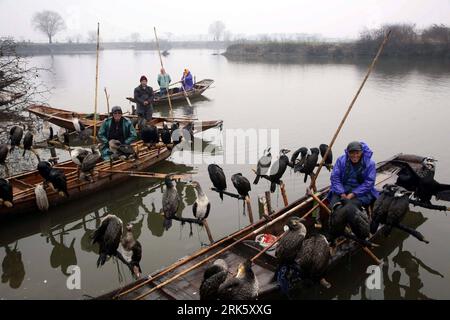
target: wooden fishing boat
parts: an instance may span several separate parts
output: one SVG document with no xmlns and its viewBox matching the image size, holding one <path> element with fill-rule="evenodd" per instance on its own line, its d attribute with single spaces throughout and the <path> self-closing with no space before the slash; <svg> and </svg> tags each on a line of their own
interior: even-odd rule
<svg viewBox="0 0 450 320">
<path fill-rule="evenodd" d="M 271 220 L 262 219 L 247 227 L 215 242 L 209 246 L 179 260 L 172 265 L 155 272 L 147 277 L 138 280 L 120 289 L 101 295 L 96 299 L 177 299 L 194 300 L 199 299 L 199 290 L 203 277 L 204 271 L 208 264 L 205 259 L 211 257 L 210 261 L 220 258 L 224 259 L 232 271 L 235 271 L 239 263 L 251 258 L 258 254 L 262 249 L 254 240 L 260 233 L 269 233 L 277 236 L 283 233 L 283 227 L 291 216 L 303 217 L 316 207 L 313 198 L 309 196 L 304 196 L 271 215 Z M 269 249 L 254 261 L 253 270 L 260 284 L 259 299 L 269 298 L 279 291 L 278 285 L 274 280 L 274 273 L 277 267 L 277 260 Z M 376 188 L 381 189 L 386 183 L 395 183 L 397 174 L 400 170 L 399 162 L 408 163 L 413 168 L 419 170 L 423 157 L 399 154 L 388 160 L 377 164 L 377 171 Z M 359 251 L 361 247 L 352 241 L 345 241 L 337 247 L 336 253 L 332 258 L 329 264 L 329 270 L 344 258 Z M 309 214 L 305 221 L 306 226 L 310 231 L 315 223 Z M 320 198 L 324 198 L 329 188 L 324 188 L 318 191 Z M 328 214 L 321 208 L 319 214 L 323 217 L 322 221 L 327 221 Z M 423 216 L 421 220 L 417 218 L 411 227 L 415 227 L 424 222 Z M 370 239 L 375 239 L 380 235 L 382 228 Z M 164 281 L 170 281 L 166 285 Z M 407 215 L 415 214 L 411 212 Z M 328 227 L 325 222 L 324 227 Z"/>
<path fill-rule="evenodd" d="M 75 130 L 72 120 L 74 112 L 68 110 L 55 108 L 42 105 L 32 105 L 27 108 L 28 111 L 45 120 L 60 127 L 73 131 Z M 175 121 L 180 124 L 180 128 L 188 125 L 193 128 L 193 134 L 200 132 L 216 127 L 221 127 L 222 123 L 222 120 L 197 121 L 184 117 L 154 117 L 149 123 L 162 128 L 163 122 L 171 123 Z M 76 113 L 82 123 L 87 127 L 93 127 L 95 122 L 93 118 L 93 114 L 81 113 Z M 100 127 L 103 121 L 108 118 L 108 114 L 97 114 L 96 126 Z M 126 114 L 124 116 L 132 120 L 137 119 L 137 116 Z"/>
<path fill-rule="evenodd" d="M 214 80 L 210 79 L 204 79 L 199 81 L 194 84 L 194 88 L 192 90 L 186 91 L 186 95 L 191 99 L 199 98 L 203 93 L 206 90 L 211 86 Z M 184 92 L 177 88 L 178 89 L 171 88 L 169 92 L 170 92 L 170 98 L 172 103 L 185 102 L 186 98 Z M 159 90 L 155 90 L 155 94 L 154 105 L 164 105 L 168 104 L 168 100 L 167 95 L 159 97 Z M 137 101 L 132 97 L 127 97 L 126 99 L 134 103 Z"/>
<path fill-rule="evenodd" d="M 165 145 L 161 143 L 151 148 L 147 146 L 141 140 L 132 144 L 138 155 L 136 160 L 118 160 L 111 163 L 110 161 L 102 161 L 96 164 L 92 183 L 79 179 L 79 174 L 77 165 L 70 160 L 55 165 L 55 167 L 63 170 L 67 178 L 68 192 L 70 197 L 61 197 L 54 191 L 49 188 L 46 189 L 50 207 L 54 207 L 64 203 L 78 199 L 82 197 L 91 195 L 95 192 L 108 188 L 129 178 L 129 174 L 123 174 L 122 171 L 135 172 L 142 171 L 163 160 L 170 156 L 171 150 Z M 13 200 L 14 206 L 10 208 L 4 206 L 0 207 L 0 218 L 13 215 L 37 211 L 35 192 L 35 187 L 44 181 L 36 169 L 25 173 L 12 176 L 7 179 L 12 185 L 13 189 Z M 199 131 L 203 131 L 213 127 L 222 125 L 222 121 L 208 121 L 204 126 L 201 121 L 195 130 Z M 180 129 L 187 128 L 191 122 L 180 122 Z M 154 118 L 154 123 L 158 128 L 162 128 L 163 121 L 157 121 Z M 169 127 L 172 122 L 168 122 Z"/>
</svg>

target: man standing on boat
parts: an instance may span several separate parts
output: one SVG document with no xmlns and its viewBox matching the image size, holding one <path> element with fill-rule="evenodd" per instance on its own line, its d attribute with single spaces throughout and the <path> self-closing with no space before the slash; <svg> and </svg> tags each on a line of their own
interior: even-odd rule
<svg viewBox="0 0 450 320">
<path fill-rule="evenodd" d="M 110 117 L 104 121 L 99 130 L 98 135 L 99 140 L 103 143 L 102 153 L 102 157 L 105 161 L 110 159 L 109 141 L 112 140 L 118 140 L 122 144 L 130 144 L 137 139 L 137 134 L 132 122 L 128 119 L 122 116 L 122 110 L 120 106 L 114 106 L 112 109 L 112 117 Z"/>
<path fill-rule="evenodd" d="M 164 68 L 161 68 L 160 73 L 158 76 L 157 81 L 160 88 L 160 96 L 167 94 L 171 80 L 171 79 L 170 75 L 166 73 Z"/>
<path fill-rule="evenodd" d="M 371 204 L 379 195 L 375 188 L 376 170 L 375 162 L 371 159 L 373 154 L 372 150 L 363 142 L 354 141 L 349 143 L 343 155 L 337 159 L 331 174 L 331 187 L 328 196 L 331 208 L 336 203 L 342 199 L 348 199 L 358 206 L 365 206 Z"/>
<path fill-rule="evenodd" d="M 140 79 L 140 85 L 134 89 L 134 99 L 137 105 L 137 114 L 139 118 L 139 123 L 141 127 L 144 121 L 152 121 L 153 108 L 152 104 L 154 96 L 152 87 L 147 85 L 147 78 L 144 74 Z"/>
<path fill-rule="evenodd" d="M 192 90 L 194 86 L 192 74 L 191 73 L 188 69 L 184 69 L 183 75 L 181 79 L 182 85 L 183 86 L 185 91 L 187 91 Z"/>
</svg>

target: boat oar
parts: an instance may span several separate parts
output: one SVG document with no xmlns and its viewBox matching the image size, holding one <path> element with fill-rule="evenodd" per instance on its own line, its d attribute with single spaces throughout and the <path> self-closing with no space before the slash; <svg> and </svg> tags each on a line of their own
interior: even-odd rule
<svg viewBox="0 0 450 320">
<path fill-rule="evenodd" d="M 164 68 L 161 54 L 160 50 L 159 41 L 157 36 L 156 27 L 154 27 L 154 32 L 157 45 L 159 56 L 160 60 L 161 68 Z M 167 87 L 167 96 L 169 104 L 170 109 L 170 113 L 173 117 L 173 113 L 171 101 L 169 90 L 169 87 Z"/>
<path fill-rule="evenodd" d="M 192 105 L 189 98 L 183 85 L 182 83 L 181 85 L 182 89 L 184 93 L 184 95 L 190 107 L 192 107 Z"/>
<path fill-rule="evenodd" d="M 316 191 L 316 180 L 324 164 L 333 145 L 343 126 L 357 99 L 374 67 L 386 44 L 391 34 L 391 29 L 386 34 L 382 43 L 380 46 L 378 51 L 367 71 L 367 72 L 361 84 L 351 102 L 332 139 L 324 155 L 316 172 L 312 177 L 311 182 L 309 187 Z"/>
<path fill-rule="evenodd" d="M 190 267 L 186 269 L 165 281 L 157 285 L 151 289 L 135 298 L 134 300 L 138 300 L 143 298 L 155 291 L 172 282 L 182 276 L 199 267 L 214 258 L 222 254 L 231 248 L 245 240 L 249 238 L 258 234 L 279 221 L 286 218 L 291 215 L 304 205 L 306 201 L 305 201 L 270 221 L 265 223 L 264 225 L 257 229 L 251 232 L 227 246 Z"/>
<path fill-rule="evenodd" d="M 209 251 L 236 237 L 240 236 L 254 228 L 254 225 L 248 225 L 248 226 L 224 238 L 218 241 L 206 248 L 202 249 L 198 251 L 192 255 L 184 259 L 178 261 L 168 268 L 158 273 L 154 276 L 149 276 L 149 278 L 133 287 L 126 290 L 126 291 L 116 294 L 113 298 L 119 298 L 135 290 L 140 288 L 153 281 L 157 279 L 179 267 L 187 263 Z M 297 206 L 296 207 L 297 210 L 300 209 L 312 201 L 312 197 L 304 201 Z M 322 194 L 326 192 L 327 190 L 322 191 Z"/>
<path fill-rule="evenodd" d="M 311 193 L 311 195 L 318 204 L 330 215 L 332 214 L 331 210 L 326 206 L 318 196 L 313 193 Z M 362 248 L 378 265 L 382 264 L 382 261 L 368 248 L 364 246 Z"/>
<path fill-rule="evenodd" d="M 186 174 L 169 174 L 157 173 L 140 171 L 126 170 L 103 169 L 100 169 L 99 172 L 113 173 L 118 174 L 125 174 L 134 177 L 142 177 L 158 179 L 164 179 L 169 175 L 174 179 L 186 179 L 190 178 L 190 175 Z"/>
<path fill-rule="evenodd" d="M 98 75 L 99 55 L 99 24 L 98 22 L 97 32 L 97 36 L 96 55 L 96 69 L 95 88 L 95 93 L 94 112 L 94 130 L 93 135 L 94 143 L 96 143 L 96 138 L 97 128 L 96 123 L 97 125 L 97 112 L 98 92 Z"/>
</svg>

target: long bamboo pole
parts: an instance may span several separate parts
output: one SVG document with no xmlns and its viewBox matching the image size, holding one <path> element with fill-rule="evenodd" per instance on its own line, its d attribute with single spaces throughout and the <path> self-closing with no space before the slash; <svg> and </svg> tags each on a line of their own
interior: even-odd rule
<svg viewBox="0 0 450 320">
<path fill-rule="evenodd" d="M 154 32 L 157 45 L 159 56 L 160 60 L 161 68 L 164 68 L 161 54 L 160 50 L 159 41 L 157 36 L 156 27 L 154 27 Z M 168 99 L 171 116 L 173 116 L 173 112 L 171 100 L 170 96 L 169 87 L 167 89 L 167 97 Z"/>
<path fill-rule="evenodd" d="M 95 89 L 94 116 L 94 130 L 93 135 L 94 143 L 96 143 L 97 125 L 96 127 L 97 119 L 97 114 L 98 94 L 98 79 L 99 59 L 99 27 L 100 29 L 99 24 L 98 22 L 97 31 L 97 36 L 96 55 L 96 72 L 95 85 Z"/>
<path fill-rule="evenodd" d="M 110 97 L 108 93 L 107 94 L 107 89 L 105 86 L 104 90 L 106 98 L 107 106 L 107 113 L 109 116 L 110 110 L 109 97 Z"/>
<path fill-rule="evenodd" d="M 168 268 L 155 275 L 154 277 L 150 277 L 146 280 L 139 284 L 115 296 L 116 298 L 120 298 L 120 297 L 133 291 L 155 280 L 181 266 L 187 263 L 209 251 L 221 245 L 227 241 L 231 239 L 241 235 L 251 230 L 255 225 L 250 225 L 216 242 L 210 246 L 198 251 L 192 255 L 188 257 L 177 262 Z M 304 201 L 295 208 L 299 209 L 309 203 L 314 199 L 310 198 Z M 323 190 L 322 194 L 326 192 L 328 190 Z"/>
<path fill-rule="evenodd" d="M 313 176 L 311 180 L 310 188 L 312 188 L 315 192 L 316 188 L 316 180 L 325 162 L 331 149 L 345 122 L 355 103 L 367 80 L 372 71 L 388 40 L 392 31 L 390 29 L 385 36 L 383 41 L 379 48 L 377 53 L 368 69 L 366 74 L 360 86 L 352 100 L 332 139 L 324 155 L 316 172 Z"/>
<path fill-rule="evenodd" d="M 276 218 L 268 222 L 259 228 L 251 232 L 227 246 L 190 267 L 177 274 L 171 278 L 161 283 L 144 293 L 135 298 L 135 300 L 139 300 L 168 284 L 191 271 L 199 267 L 214 258 L 222 254 L 231 248 L 245 240 L 259 233 L 281 220 L 287 217 L 292 214 L 300 208 L 303 204 L 300 204 L 282 214 Z"/>
</svg>

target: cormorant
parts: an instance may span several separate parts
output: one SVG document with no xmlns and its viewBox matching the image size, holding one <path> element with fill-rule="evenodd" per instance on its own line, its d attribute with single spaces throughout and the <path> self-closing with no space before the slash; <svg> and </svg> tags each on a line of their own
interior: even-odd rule
<svg viewBox="0 0 450 320">
<path fill-rule="evenodd" d="M 85 125 L 81 122 L 77 114 L 76 113 L 72 113 L 72 122 L 75 130 L 78 134 L 80 138 L 81 138 L 84 133 L 85 129 Z"/>
<path fill-rule="evenodd" d="M 208 171 L 210 179 L 212 182 L 214 186 L 219 192 L 220 197 L 223 201 L 223 192 L 227 187 L 225 175 L 223 169 L 219 166 L 215 164 L 209 164 L 208 167 Z"/>
<path fill-rule="evenodd" d="M 13 206 L 13 191 L 12 186 L 8 180 L 1 178 L 0 179 L 0 206 L 4 205 L 5 206 L 9 208 Z"/>
<path fill-rule="evenodd" d="M 143 127 L 141 131 L 141 139 L 143 140 L 144 144 L 153 145 L 158 143 L 159 141 L 158 130 L 156 126 L 151 125 L 147 125 Z"/>
<path fill-rule="evenodd" d="M 285 155 L 291 151 L 286 149 L 281 149 L 280 152 L 279 158 L 275 161 L 272 162 L 270 167 L 268 171 L 267 178 L 271 183 L 270 190 L 273 193 L 276 189 L 276 185 L 281 183 L 281 179 L 286 170 L 289 163 L 289 158 Z"/>
<path fill-rule="evenodd" d="M 10 152 L 12 152 L 16 146 L 19 147 L 23 136 L 23 128 L 19 126 L 13 126 L 10 130 L 10 146 L 11 144 Z"/>
<path fill-rule="evenodd" d="M 200 300 L 217 300 L 218 296 L 218 290 L 221 284 L 226 280 L 228 273 L 228 267 L 226 262 L 222 259 L 216 259 L 212 265 L 205 269 L 202 283 L 199 290 L 200 296 Z"/>
<path fill-rule="evenodd" d="M 308 149 L 305 147 L 301 147 L 295 151 L 291 157 L 290 163 L 289 166 L 293 168 L 294 168 L 294 172 L 296 172 L 300 171 L 303 167 L 308 153 Z M 298 160 L 299 155 L 301 156 L 300 159 L 299 158 Z"/>
<path fill-rule="evenodd" d="M 387 237 L 391 232 L 393 227 L 395 227 L 408 233 L 415 237 L 420 241 L 427 243 L 428 242 L 421 233 L 401 223 L 404 217 L 409 210 L 409 196 L 411 192 L 401 187 L 394 185 L 388 185 L 385 189 L 389 188 L 390 192 L 385 192 L 379 197 L 375 203 L 377 210 L 374 210 L 374 216 L 371 225 L 371 232 L 374 233 L 377 229 L 380 222 L 385 225 L 384 233 Z"/>
<path fill-rule="evenodd" d="M 165 121 L 163 124 L 163 127 L 160 133 L 161 137 L 161 141 L 165 144 L 171 144 L 171 134 L 169 129 Z"/>
<path fill-rule="evenodd" d="M 104 265 L 108 256 L 115 256 L 123 259 L 122 255 L 117 251 L 121 240 L 123 224 L 121 219 L 114 215 L 108 214 L 102 221 L 101 225 L 95 230 L 92 236 L 93 244 L 98 243 L 99 245 L 99 257 L 97 261 L 97 267 Z"/>
<path fill-rule="evenodd" d="M 258 161 L 256 173 L 256 177 L 253 183 L 253 184 L 257 184 L 259 182 L 260 176 L 262 176 L 266 175 L 270 167 L 272 158 L 270 151 L 270 147 L 266 149 L 265 148 L 263 155 Z"/>
<path fill-rule="evenodd" d="M 288 222 L 288 230 L 284 236 L 280 239 L 276 247 L 275 255 L 278 259 L 280 264 L 288 264 L 294 261 L 301 247 L 307 232 L 306 228 L 301 221 L 300 217 L 292 217 Z"/>
<path fill-rule="evenodd" d="M 27 150 L 31 151 L 31 150 L 33 143 L 33 134 L 29 131 L 25 134 L 24 138 L 23 143 L 24 152 L 23 150 L 23 157 L 24 157 Z"/>
<path fill-rule="evenodd" d="M 67 190 L 67 184 L 66 177 L 64 172 L 51 166 L 50 162 L 46 161 L 40 161 L 37 167 L 39 174 L 44 178 L 44 183 L 48 183 L 52 189 L 56 191 L 62 196 L 70 197 Z"/>
<path fill-rule="evenodd" d="M 227 280 L 219 287 L 218 292 L 219 299 L 224 300 L 252 300 L 257 298 L 259 290 L 259 283 L 252 269 L 252 263 L 249 259 L 244 262 L 239 264 L 237 273 L 236 277 Z"/>
<path fill-rule="evenodd" d="M 81 170 L 84 176 L 85 177 L 86 177 L 91 181 L 92 181 L 94 172 L 94 167 L 95 169 L 96 164 L 101 157 L 100 151 L 98 150 L 96 146 L 92 146 L 91 149 L 92 152 L 85 156 L 81 164 Z"/>
<path fill-rule="evenodd" d="M 164 226 L 167 231 L 172 225 L 172 220 L 175 216 L 179 208 L 179 204 L 181 200 L 175 185 L 172 180 L 170 175 L 165 176 L 165 182 L 166 188 L 163 194 L 162 201 L 162 206 L 165 219 L 164 222 Z"/>
<path fill-rule="evenodd" d="M 324 164 L 328 171 L 330 171 L 332 170 L 333 156 L 331 148 L 326 159 L 325 160 Z M 328 145 L 324 144 L 321 144 L 319 147 L 321 157 L 323 158 L 328 148 Z"/>
<path fill-rule="evenodd" d="M 111 157 L 112 160 L 122 159 L 123 160 L 127 159 L 133 156 L 137 156 L 132 146 L 127 144 L 122 144 L 119 140 L 115 140 L 113 139 L 109 141 L 109 148 L 112 154 Z"/>
<path fill-rule="evenodd" d="M 175 145 L 181 143 L 183 137 L 180 129 L 179 128 L 179 123 L 177 122 L 173 122 L 175 123 L 172 123 L 170 131 L 171 131 L 171 137 L 174 144 Z"/>
<path fill-rule="evenodd" d="M 9 151 L 8 145 L 6 144 L 0 144 L 0 165 L 2 165 L 5 167 L 5 171 L 8 176 L 9 174 L 9 169 L 7 166 L 6 161 Z"/>
<path fill-rule="evenodd" d="M 303 280 L 307 279 L 316 282 L 320 282 L 324 286 L 329 288 L 330 285 L 323 277 L 328 266 L 330 258 L 330 251 L 329 244 L 325 236 L 319 233 L 315 233 L 310 237 L 304 240 L 297 256 L 296 262 L 299 264 L 301 271 L 301 276 Z"/>
<path fill-rule="evenodd" d="M 49 204 L 47 194 L 44 188 L 43 184 L 38 184 L 37 186 L 36 184 L 35 190 L 36 204 L 39 210 L 43 212 L 48 211 L 49 207 Z"/>
<path fill-rule="evenodd" d="M 315 168 L 318 162 L 319 150 L 318 148 L 311 148 L 310 151 L 311 153 L 306 156 L 305 162 L 303 168 L 299 171 L 305 175 L 304 177 L 304 181 L 306 184 L 308 176 L 312 176 Z"/>
<path fill-rule="evenodd" d="M 195 181 L 191 183 L 197 192 L 197 198 L 194 203 L 192 208 L 194 217 L 201 221 L 207 218 L 209 214 L 211 205 L 210 204 L 209 200 L 206 195 L 203 191 L 199 183 Z"/>
<path fill-rule="evenodd" d="M 251 191 L 251 185 L 248 179 L 243 176 L 242 173 L 237 173 L 233 175 L 232 175 L 231 179 L 234 186 L 238 192 L 238 193 L 241 197 L 245 199 L 249 195 L 249 191 Z"/>
<path fill-rule="evenodd" d="M 129 262 L 128 261 L 128 266 L 130 270 L 135 278 L 139 278 L 142 272 L 140 265 L 140 263 L 142 256 L 142 247 L 139 241 L 135 240 L 134 236 L 132 232 L 132 225 L 128 224 L 126 227 L 126 231 L 121 240 L 121 244 L 125 251 L 131 252 L 131 258 Z"/>
</svg>

